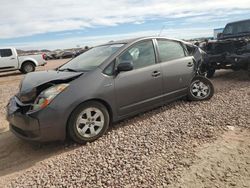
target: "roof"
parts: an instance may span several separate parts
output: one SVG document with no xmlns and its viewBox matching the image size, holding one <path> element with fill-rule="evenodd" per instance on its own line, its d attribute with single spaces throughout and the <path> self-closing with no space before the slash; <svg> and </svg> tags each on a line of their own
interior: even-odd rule
<svg viewBox="0 0 250 188">
<path fill-rule="evenodd" d="M 123 44 L 121 43 L 127 44 L 135 42 L 140 40 L 149 39 L 165 39 L 174 40 L 178 41 L 183 42 L 182 40 L 176 39 L 165 37 L 152 36 L 149 36 L 145 37 L 140 37 L 128 39 L 119 40 L 115 41 L 111 41 L 103 45 L 110 44 Z"/>
<path fill-rule="evenodd" d="M 244 19 L 246 20 L 241 20 L 233 22 L 227 23 L 229 24 L 233 24 L 243 22 L 250 21 L 250 19 Z"/>
<path fill-rule="evenodd" d="M 136 37 L 138 38 L 134 38 L 119 40 L 115 41 L 111 41 L 107 44 L 114 44 L 121 43 L 125 43 L 125 44 L 133 42 L 144 38 L 148 38 L 146 37 Z"/>
</svg>

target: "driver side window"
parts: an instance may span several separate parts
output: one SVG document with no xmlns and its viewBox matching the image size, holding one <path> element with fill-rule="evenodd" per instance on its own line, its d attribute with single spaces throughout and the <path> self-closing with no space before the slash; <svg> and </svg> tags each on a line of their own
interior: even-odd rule
<svg viewBox="0 0 250 188">
<path fill-rule="evenodd" d="M 148 66 L 152 65 L 156 63 L 155 56 L 155 54 L 153 44 L 151 40 L 147 40 L 149 41 L 144 41 L 136 44 L 132 47 L 124 52 L 118 59 L 116 66 L 121 63 L 124 62 L 128 62 L 128 61 L 133 63 L 134 69 L 142 68 Z"/>
</svg>

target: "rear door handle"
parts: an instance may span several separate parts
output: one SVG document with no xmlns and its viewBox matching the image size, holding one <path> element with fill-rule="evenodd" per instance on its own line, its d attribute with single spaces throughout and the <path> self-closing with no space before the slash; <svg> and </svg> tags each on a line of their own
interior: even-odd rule
<svg viewBox="0 0 250 188">
<path fill-rule="evenodd" d="M 10 60 L 14 60 L 16 58 L 12 57 L 14 58 L 10 58 Z"/>
<path fill-rule="evenodd" d="M 152 74 L 153 77 L 157 77 L 160 76 L 161 73 L 158 71 L 154 71 Z"/>
<path fill-rule="evenodd" d="M 194 66 L 193 65 L 193 62 L 188 62 L 187 66 L 190 67 Z"/>
</svg>

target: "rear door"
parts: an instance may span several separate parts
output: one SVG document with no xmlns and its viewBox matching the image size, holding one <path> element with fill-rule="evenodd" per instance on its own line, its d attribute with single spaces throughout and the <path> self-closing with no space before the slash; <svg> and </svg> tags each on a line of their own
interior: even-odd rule
<svg viewBox="0 0 250 188">
<path fill-rule="evenodd" d="M 156 58 L 154 45 L 152 40 L 147 40 L 139 42 L 131 47 L 127 50 L 117 59 L 116 66 L 120 63 L 127 61 L 132 61 L 134 66 L 133 70 L 125 72 L 121 72 L 114 78 L 115 87 L 116 103 L 118 114 L 122 116 L 130 114 L 151 108 L 163 103 L 162 96 L 163 92 L 162 83 L 162 75 L 160 71 L 160 65 L 156 63 Z"/>
<path fill-rule="evenodd" d="M 11 49 L 0 49 L 0 70 L 9 69 L 15 69 L 17 65 L 17 61 L 16 57 L 17 58 L 15 54 L 13 53 Z"/>
<path fill-rule="evenodd" d="M 157 39 L 159 60 L 161 65 L 163 78 L 163 90 L 165 97 L 165 99 L 170 100 L 186 94 L 187 90 L 195 72 L 194 69 L 194 64 L 193 57 L 187 56 L 185 52 L 185 50 L 180 42 L 178 41 L 163 39 Z"/>
</svg>

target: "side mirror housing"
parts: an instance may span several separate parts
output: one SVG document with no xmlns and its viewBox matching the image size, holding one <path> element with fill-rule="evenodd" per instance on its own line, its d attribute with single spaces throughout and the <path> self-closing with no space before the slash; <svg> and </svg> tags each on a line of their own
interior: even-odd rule
<svg viewBox="0 0 250 188">
<path fill-rule="evenodd" d="M 117 67 L 117 72 L 121 72 L 133 70 L 133 62 L 131 61 L 123 61 L 125 62 L 121 62 Z"/>
</svg>

